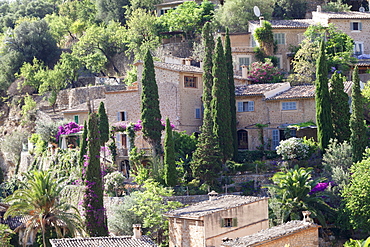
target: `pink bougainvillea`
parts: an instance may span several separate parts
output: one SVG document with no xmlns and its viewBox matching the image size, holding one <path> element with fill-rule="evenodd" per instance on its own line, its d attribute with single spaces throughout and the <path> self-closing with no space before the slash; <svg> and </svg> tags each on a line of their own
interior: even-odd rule
<svg viewBox="0 0 370 247">
<path fill-rule="evenodd" d="M 74 122 L 70 122 L 70 123 L 65 124 L 58 127 L 58 131 L 56 136 L 56 140 L 58 141 L 60 136 L 63 135 L 73 134 L 76 133 L 80 132 L 83 128 L 83 126 L 78 124 Z"/>
<path fill-rule="evenodd" d="M 271 60 L 267 60 L 266 62 L 255 62 L 250 65 L 249 71 L 247 79 L 251 80 L 254 83 L 274 83 L 282 81 L 283 75 L 277 67 L 274 67 L 273 62 L 272 64 Z"/>
</svg>

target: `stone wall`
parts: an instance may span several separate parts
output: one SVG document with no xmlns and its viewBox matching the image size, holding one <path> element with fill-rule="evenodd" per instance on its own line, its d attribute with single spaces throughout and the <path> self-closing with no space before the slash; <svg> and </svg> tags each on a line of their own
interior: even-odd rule
<svg viewBox="0 0 370 247">
<path fill-rule="evenodd" d="M 166 200 L 171 201 L 176 201 L 180 202 L 185 205 L 193 204 L 196 203 L 208 200 L 209 198 L 209 196 L 207 195 L 191 195 L 187 196 L 176 196 L 166 197 Z"/>
<path fill-rule="evenodd" d="M 101 99 L 105 98 L 105 87 L 103 86 L 94 86 L 90 87 L 87 87 L 68 89 L 60 91 L 56 102 L 59 108 L 65 108 L 70 109 L 87 101 L 87 99 Z"/>
<path fill-rule="evenodd" d="M 178 247 L 201 246 L 205 246 L 204 225 L 203 221 L 199 220 L 182 219 L 176 218 L 169 218 L 169 247 Z"/>
</svg>

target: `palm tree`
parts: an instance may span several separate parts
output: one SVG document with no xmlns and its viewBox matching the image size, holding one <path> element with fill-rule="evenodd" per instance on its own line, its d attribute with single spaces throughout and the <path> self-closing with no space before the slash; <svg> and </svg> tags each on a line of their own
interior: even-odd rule
<svg viewBox="0 0 370 247">
<path fill-rule="evenodd" d="M 66 229 L 74 236 L 77 232 L 82 233 L 82 226 L 80 216 L 76 208 L 62 200 L 61 193 L 64 187 L 63 179 L 56 180 L 51 171 L 35 171 L 30 174 L 26 175 L 27 179 L 23 186 L 5 199 L 5 202 L 9 203 L 10 205 L 5 214 L 4 218 L 11 216 L 25 216 L 28 221 L 21 226 L 26 228 L 23 240 L 24 245 L 32 232 L 41 230 L 43 242 L 43 246 L 46 247 L 46 230 L 50 230 L 55 231 L 58 237 L 63 237 L 67 233 L 62 229 Z"/>
<path fill-rule="evenodd" d="M 272 178 L 274 184 L 267 186 L 273 197 L 280 203 L 284 211 L 284 222 L 288 220 L 293 220 L 301 218 L 301 212 L 307 210 L 311 212 L 311 216 L 317 219 L 321 225 L 326 226 L 326 223 L 324 213 L 332 214 L 333 212 L 332 208 L 323 200 L 323 198 L 310 193 L 315 186 L 323 180 L 319 178 L 312 179 L 311 173 L 313 168 L 304 168 L 296 166 L 294 168 L 283 172 L 277 172 Z"/>
</svg>

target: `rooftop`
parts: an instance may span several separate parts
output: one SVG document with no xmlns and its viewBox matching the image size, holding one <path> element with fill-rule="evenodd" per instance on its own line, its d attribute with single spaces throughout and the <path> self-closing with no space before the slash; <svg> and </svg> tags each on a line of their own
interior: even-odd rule
<svg viewBox="0 0 370 247">
<path fill-rule="evenodd" d="M 86 102 L 81 104 L 80 104 L 70 109 L 64 110 L 63 113 L 72 114 L 70 113 L 75 113 L 88 112 L 88 107 Z M 105 99 L 96 99 L 92 101 L 92 105 L 91 106 L 94 110 L 98 110 L 100 103 L 105 101 Z"/>
<path fill-rule="evenodd" d="M 349 12 L 312 12 L 313 16 L 318 15 L 324 16 L 328 18 L 329 19 L 370 19 L 370 12 L 364 12 L 353 11 Z"/>
<path fill-rule="evenodd" d="M 132 238 L 132 236 L 118 236 L 114 237 L 102 237 L 80 238 L 71 238 L 53 239 L 49 240 L 53 247 L 77 247 L 75 246 L 82 247 L 121 247 L 153 247 L 157 246 L 149 237 L 143 236 L 138 239 Z"/>
<path fill-rule="evenodd" d="M 251 246 L 254 244 L 260 243 L 266 241 L 272 240 L 283 236 L 290 235 L 302 230 L 314 227 L 318 228 L 319 226 L 315 224 L 307 222 L 299 221 L 291 221 L 284 224 L 260 231 L 254 234 L 232 240 L 222 244 L 221 246 L 226 247 L 240 247 Z"/>
<path fill-rule="evenodd" d="M 169 70 L 181 72 L 196 73 L 203 73 L 203 71 L 201 68 L 194 66 L 179 64 L 170 63 L 158 62 L 154 62 L 154 65 L 155 67 Z M 143 62 L 141 61 L 139 61 L 134 64 L 135 65 L 143 64 Z"/>
<path fill-rule="evenodd" d="M 267 100 L 277 100 L 288 99 L 307 98 L 314 98 L 315 96 L 315 86 L 313 85 L 300 85 L 298 86 L 294 86 L 285 91 L 282 92 L 275 95 L 275 96 L 268 98 L 265 99 Z"/>
<path fill-rule="evenodd" d="M 238 96 L 261 96 L 265 93 L 269 91 L 274 90 L 285 85 L 285 83 L 267 83 L 263 84 L 258 84 L 240 85 L 235 87 L 235 95 Z"/>
<path fill-rule="evenodd" d="M 204 216 L 220 211 L 226 210 L 232 208 L 238 207 L 247 204 L 267 199 L 268 198 L 262 197 L 245 196 L 229 195 L 217 197 L 214 199 L 201 202 L 179 209 L 174 210 L 166 213 L 165 215 L 171 217 L 190 218 L 197 219 Z"/>
<path fill-rule="evenodd" d="M 311 25 L 315 24 L 315 21 L 311 19 L 296 19 L 292 20 L 269 20 L 272 26 L 272 28 L 295 28 L 299 29 L 300 28 L 304 28 L 304 29 L 310 26 Z M 260 24 L 260 21 L 253 20 L 255 21 L 250 21 L 251 24 L 258 25 Z"/>
</svg>

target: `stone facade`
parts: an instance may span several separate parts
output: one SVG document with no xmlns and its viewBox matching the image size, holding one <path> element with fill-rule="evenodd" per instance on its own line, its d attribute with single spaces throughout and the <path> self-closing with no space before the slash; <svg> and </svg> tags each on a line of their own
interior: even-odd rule
<svg viewBox="0 0 370 247">
<path fill-rule="evenodd" d="M 234 238 L 255 233 L 260 230 L 268 228 L 268 198 L 234 196 L 230 195 L 220 197 L 216 199 L 201 202 L 182 209 L 175 210 L 166 214 L 169 218 L 169 224 L 170 246 L 184 247 L 191 246 L 220 246 L 224 237 Z"/>
<path fill-rule="evenodd" d="M 288 243 L 290 247 L 319 247 L 318 230 L 317 228 L 307 228 L 309 229 L 304 229 L 294 233 L 274 240 L 268 241 L 265 243 L 260 243 L 257 245 L 249 245 L 252 247 L 256 246 L 263 247 L 279 247 L 277 246 L 285 247 Z"/>
</svg>

